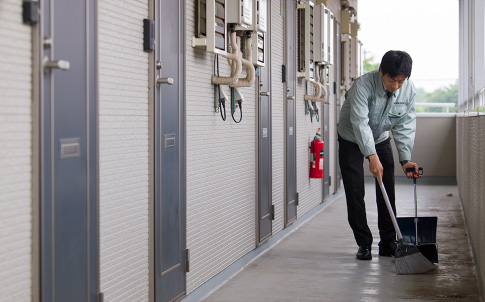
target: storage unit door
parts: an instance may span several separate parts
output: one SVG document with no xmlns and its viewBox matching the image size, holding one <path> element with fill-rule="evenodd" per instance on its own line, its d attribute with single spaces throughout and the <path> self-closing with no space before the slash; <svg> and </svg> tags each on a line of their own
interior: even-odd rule
<svg viewBox="0 0 485 302">
<path fill-rule="evenodd" d="M 155 278 L 156 286 L 155 293 L 156 301 L 172 301 L 184 295 L 186 287 L 186 255 L 185 198 L 184 137 L 184 36 L 183 16 L 184 1 L 161 0 L 155 2 L 155 38 L 156 42 L 155 53 L 155 73 L 156 79 L 155 86 L 155 214 Z"/>
<path fill-rule="evenodd" d="M 42 14 L 42 29 L 40 33 L 40 41 L 41 67 L 40 71 L 41 91 L 41 163 L 40 168 L 41 180 L 41 301 L 96 301 L 98 282 L 96 175 L 96 113 L 95 31 L 94 0 L 82 1 L 69 1 L 51 0 L 40 2 Z"/>
<path fill-rule="evenodd" d="M 270 69 L 271 63 L 269 53 L 271 53 L 269 40 L 270 38 L 270 28 L 268 23 L 264 41 L 265 66 L 260 68 L 259 84 L 257 89 L 258 95 L 256 99 L 259 99 L 258 114 L 258 135 L 259 139 L 258 180 L 258 217 L 259 215 L 258 242 L 260 243 L 268 238 L 272 232 L 272 161 L 271 150 L 272 142 L 271 119 L 271 78 Z M 270 14 L 270 9 L 268 9 L 266 19 L 267 21 Z M 257 41 L 252 42 L 257 44 Z"/>
<path fill-rule="evenodd" d="M 286 93 L 287 97 L 286 106 L 286 165 L 285 173 L 286 183 L 286 199 L 285 226 L 290 224 L 296 219 L 297 215 L 296 163 L 296 102 L 296 47 L 295 43 L 296 39 L 296 1 L 292 0 L 286 0 L 285 21 L 285 47 L 286 83 Z"/>
</svg>

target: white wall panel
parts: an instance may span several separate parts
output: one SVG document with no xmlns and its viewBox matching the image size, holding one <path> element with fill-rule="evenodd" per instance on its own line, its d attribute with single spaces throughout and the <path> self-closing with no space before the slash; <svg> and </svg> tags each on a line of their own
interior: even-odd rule
<svg viewBox="0 0 485 302">
<path fill-rule="evenodd" d="M 272 89 L 271 93 L 272 105 L 272 123 L 271 127 L 272 131 L 272 197 L 275 208 L 275 219 L 273 222 L 273 234 L 284 228 L 285 195 L 285 145 L 286 129 L 285 125 L 286 121 L 284 115 L 286 103 L 286 95 L 281 76 L 282 71 L 281 67 L 284 62 L 284 48 L 283 44 L 284 40 L 284 30 L 283 17 L 280 12 L 280 1 L 271 1 L 271 55 Z"/>
<path fill-rule="evenodd" d="M 0 301 L 30 301 L 32 293 L 32 268 L 32 194 L 31 178 L 32 168 L 32 119 L 31 115 L 32 93 L 32 65 L 31 26 L 22 24 L 22 1 L 8 0 L 1 0 L 0 5 L 0 145 L 0 279 Z"/>
<path fill-rule="evenodd" d="M 148 253 L 149 244 L 148 143 L 148 55 L 143 50 L 143 19 L 148 17 L 148 1 L 125 1 L 103 0 L 98 2 L 99 35 L 99 108 L 100 232 L 100 286 L 106 301 L 148 301 L 149 293 L 148 284 L 149 280 Z"/>
<path fill-rule="evenodd" d="M 485 224 L 485 188 L 483 184 L 485 180 L 485 155 L 484 157 L 485 145 L 484 133 L 485 125 L 485 116 L 476 117 L 463 117 L 457 118 L 456 126 L 457 178 L 460 196 L 463 206 L 469 236 L 475 256 L 475 260 L 483 287 L 484 286 L 485 266 L 485 260 L 483 259 L 485 243 L 485 233 L 482 228 Z"/>
<path fill-rule="evenodd" d="M 317 122 L 314 116 L 311 122 L 310 115 L 305 115 L 305 103 L 304 99 L 305 89 L 305 80 L 300 78 L 297 82 L 296 111 L 296 128 L 297 140 L 296 144 L 297 164 L 297 191 L 299 194 L 299 204 L 297 213 L 298 217 L 303 215 L 317 205 L 322 202 L 323 198 L 323 179 L 310 179 L 309 174 L 310 152 L 309 146 L 315 135 L 317 128 L 321 128 L 321 122 Z M 309 82 L 309 87 L 313 86 Z"/>
<path fill-rule="evenodd" d="M 331 178 L 331 184 L 329 188 L 329 194 L 335 193 L 336 189 L 337 180 L 336 169 L 336 156 L 338 156 L 336 147 L 337 143 L 336 128 L 336 103 L 337 95 L 333 89 L 333 84 L 335 81 L 339 84 L 339 81 L 336 81 L 334 68 L 336 68 L 335 65 L 331 65 L 329 73 L 329 87 L 330 93 L 328 109 L 329 107 L 329 145 L 329 163 L 327 163 L 329 166 L 329 174 Z"/>
<path fill-rule="evenodd" d="M 255 248 L 256 236 L 256 155 L 255 92 L 254 86 L 239 89 L 246 100 L 243 104 L 243 118 L 241 123 L 237 124 L 231 118 L 230 105 L 226 103 L 227 120 L 223 121 L 219 113 L 214 112 L 214 91 L 210 81 L 213 74 L 214 55 L 200 49 L 196 49 L 191 46 L 191 40 L 195 33 L 195 1 L 187 1 L 186 6 L 186 128 L 187 196 L 187 247 L 190 251 L 191 259 L 191 269 L 187 276 L 187 293 L 191 292 L 250 251 Z M 220 76 L 228 76 L 230 72 L 227 60 L 219 56 Z M 224 86 L 224 91 L 230 96 L 228 87 Z M 239 111 L 235 112 L 235 119 L 239 120 Z M 245 71 L 240 77 L 245 77 Z"/>
<path fill-rule="evenodd" d="M 425 176 L 435 176 L 456 177 L 456 138 L 456 118 L 452 116 L 423 117 L 418 115 L 416 121 L 416 134 L 412 156 L 412 161 L 423 167 Z M 395 168 L 395 176 L 401 177 L 404 176 L 398 155 L 394 140 L 391 138 Z M 369 170 L 369 160 L 363 160 L 364 176 L 372 176 Z"/>
</svg>

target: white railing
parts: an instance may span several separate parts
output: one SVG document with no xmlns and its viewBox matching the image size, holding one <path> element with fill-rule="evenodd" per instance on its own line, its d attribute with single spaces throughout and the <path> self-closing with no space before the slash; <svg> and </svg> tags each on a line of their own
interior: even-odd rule
<svg viewBox="0 0 485 302">
<path fill-rule="evenodd" d="M 460 103 L 459 108 L 459 112 L 465 114 L 471 111 L 473 111 L 477 110 L 481 107 L 485 107 L 485 88 L 480 88 L 474 95 L 470 97 L 466 100 Z"/>
<path fill-rule="evenodd" d="M 446 108 L 446 113 L 449 113 L 449 108 L 457 107 L 455 103 L 415 103 L 416 107 L 437 107 Z"/>
</svg>

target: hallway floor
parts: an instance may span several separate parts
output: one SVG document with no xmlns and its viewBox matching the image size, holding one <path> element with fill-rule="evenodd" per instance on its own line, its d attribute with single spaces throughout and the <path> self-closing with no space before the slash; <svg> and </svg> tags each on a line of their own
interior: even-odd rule
<svg viewBox="0 0 485 302">
<path fill-rule="evenodd" d="M 375 203 L 374 182 L 371 180 L 366 183 L 366 202 L 368 222 L 374 235 L 374 242 L 372 248 L 373 259 L 369 261 L 362 261 L 354 259 L 357 247 L 347 220 L 345 198 L 344 193 L 333 200 L 327 207 L 247 266 L 243 270 L 204 300 L 205 302 L 254 301 L 347 301 L 480 301 L 479 287 L 471 251 L 467 236 L 457 187 L 452 185 L 426 185 L 418 183 L 418 216 L 438 216 L 437 238 L 439 258 L 439 266 L 437 270 L 421 275 L 395 275 L 394 257 L 379 257 L 378 252 L 377 211 Z M 414 193 L 412 181 L 404 179 L 396 185 L 396 200 L 398 216 L 414 216 Z"/>
</svg>

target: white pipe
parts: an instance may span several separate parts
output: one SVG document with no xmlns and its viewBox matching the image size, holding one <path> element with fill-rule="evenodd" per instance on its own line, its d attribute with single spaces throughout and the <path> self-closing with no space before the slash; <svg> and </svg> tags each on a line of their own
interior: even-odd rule
<svg viewBox="0 0 485 302">
<path fill-rule="evenodd" d="M 213 76 L 212 75 L 211 80 L 212 84 L 219 85 L 229 85 L 237 83 L 242 70 L 241 60 L 239 59 L 240 55 L 239 47 L 236 38 L 236 31 L 230 33 L 231 42 L 231 46 L 233 50 L 233 53 L 228 53 L 225 55 L 220 55 L 227 59 L 231 67 L 231 74 L 229 77 Z"/>
<path fill-rule="evenodd" d="M 255 79 L 255 69 L 252 63 L 252 40 L 250 36 L 248 36 L 246 42 L 246 47 L 245 47 L 247 54 L 247 59 L 242 58 L 242 54 L 243 53 L 239 52 L 239 58 L 242 63 L 245 67 L 246 73 L 246 77 L 244 78 L 239 78 L 238 81 L 233 84 L 230 84 L 230 87 L 248 87 L 252 85 L 254 83 Z M 240 38 L 238 36 L 238 42 Z"/>
<path fill-rule="evenodd" d="M 319 82 L 319 72 L 318 65 L 315 65 L 314 67 L 315 81 L 313 80 L 309 80 L 307 81 L 313 84 L 315 88 L 315 92 L 314 95 L 304 95 L 304 100 L 317 101 L 319 101 L 319 99 L 321 92 L 321 86 Z"/>
<path fill-rule="evenodd" d="M 308 82 L 312 83 L 314 85 L 315 89 L 315 94 L 313 95 L 304 95 L 304 100 L 318 101 L 322 101 L 319 98 L 319 97 L 321 93 L 321 84 L 317 82 L 312 80 L 308 80 Z"/>
<path fill-rule="evenodd" d="M 319 97 L 319 101 L 325 102 L 327 97 L 327 92 L 328 94 L 326 87 L 326 72 L 324 69 L 320 83 L 320 86 L 321 84 L 323 94 Z"/>
</svg>

